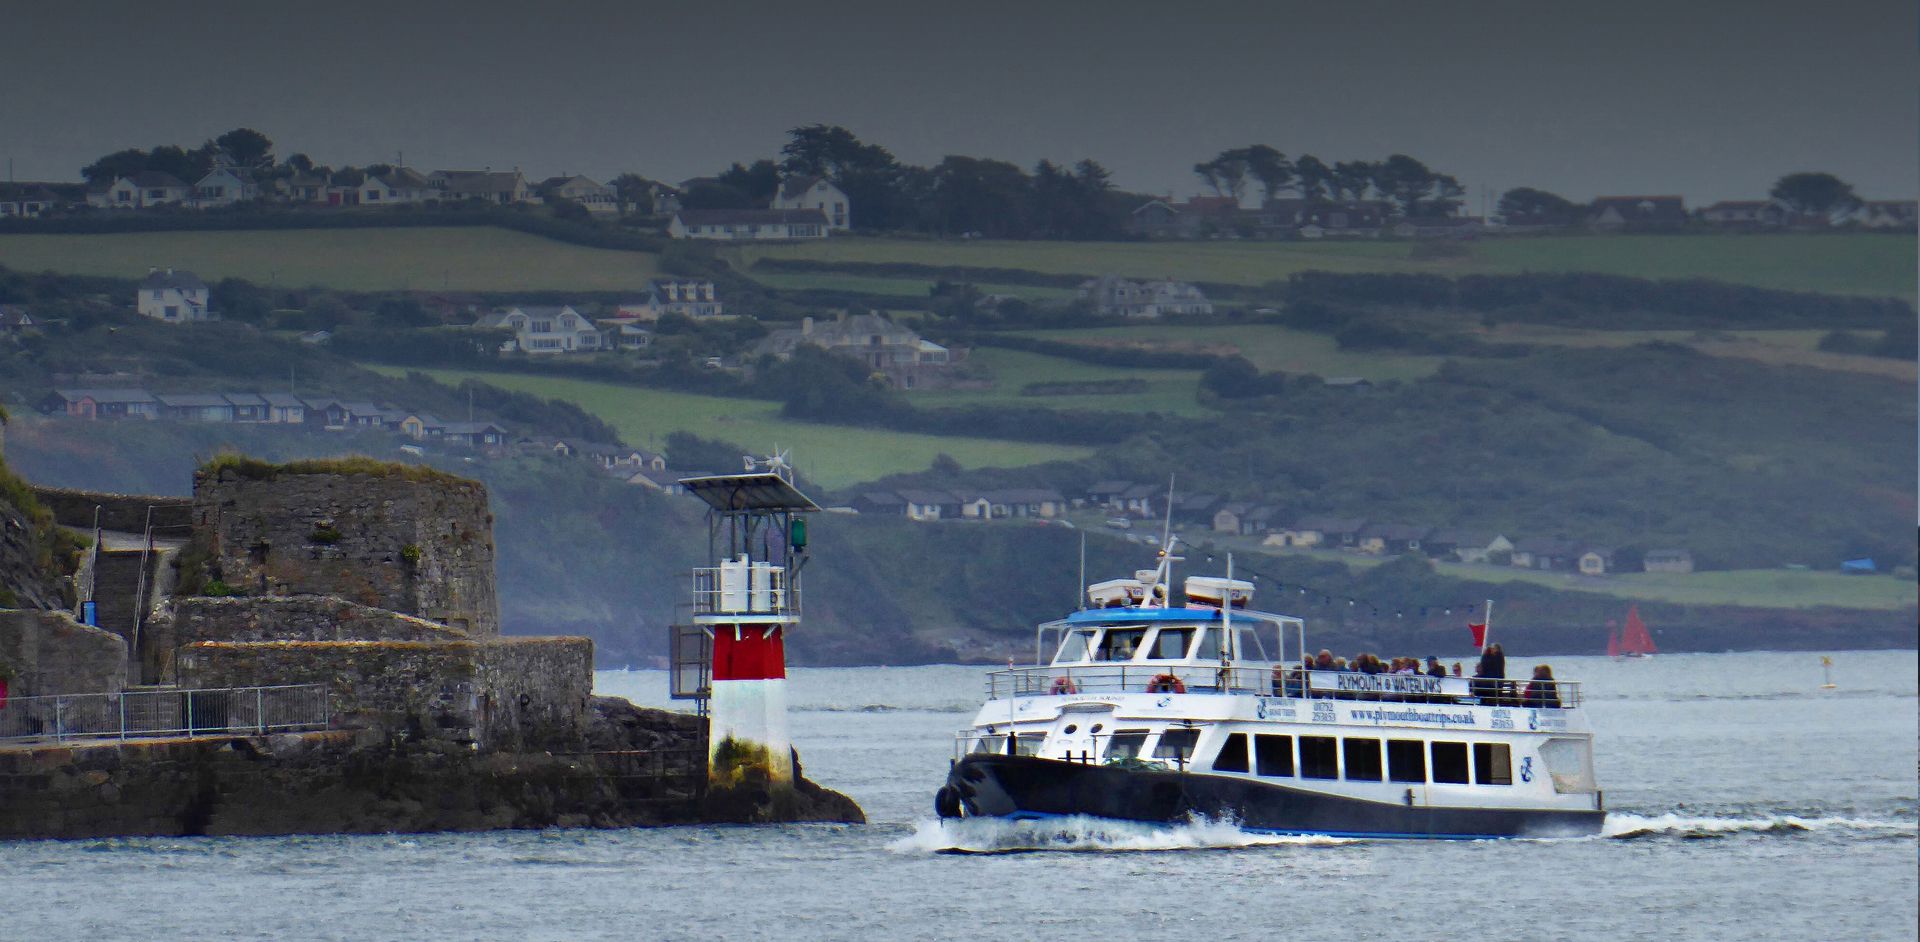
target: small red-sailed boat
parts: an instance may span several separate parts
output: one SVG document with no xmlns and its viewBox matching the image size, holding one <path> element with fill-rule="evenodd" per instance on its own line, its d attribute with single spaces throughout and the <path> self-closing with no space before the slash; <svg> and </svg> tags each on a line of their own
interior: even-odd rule
<svg viewBox="0 0 1920 942">
<path fill-rule="evenodd" d="M 1610 631 L 1607 652 L 1610 657 L 1647 657 L 1657 653 L 1657 649 L 1644 622 L 1638 616 L 1636 605 L 1630 607 L 1625 626 L 1618 630 Z"/>
</svg>

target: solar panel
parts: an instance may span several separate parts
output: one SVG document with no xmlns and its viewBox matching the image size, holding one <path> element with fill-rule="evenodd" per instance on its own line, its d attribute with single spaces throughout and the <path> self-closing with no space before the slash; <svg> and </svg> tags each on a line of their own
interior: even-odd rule
<svg viewBox="0 0 1920 942">
<path fill-rule="evenodd" d="M 680 479 L 680 484 L 691 494 L 700 498 L 714 509 L 722 512 L 761 511 L 815 512 L 822 509 L 786 479 L 771 471 L 726 475 L 714 475 Z"/>
</svg>

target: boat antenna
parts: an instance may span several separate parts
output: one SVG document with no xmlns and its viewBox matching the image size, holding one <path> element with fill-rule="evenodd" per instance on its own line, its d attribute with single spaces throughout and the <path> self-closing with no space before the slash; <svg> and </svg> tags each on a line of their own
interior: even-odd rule
<svg viewBox="0 0 1920 942">
<path fill-rule="evenodd" d="M 1086 549 L 1087 543 L 1086 534 L 1083 529 L 1080 533 L 1079 576 L 1076 593 L 1076 610 L 1085 610 L 1088 593 L 1086 579 Z"/>
<path fill-rule="evenodd" d="M 1171 516 L 1173 505 L 1175 474 L 1169 473 L 1169 485 L 1164 518 L 1162 545 L 1168 547 L 1169 553 L 1171 549 L 1170 537 L 1171 533 Z"/>
</svg>

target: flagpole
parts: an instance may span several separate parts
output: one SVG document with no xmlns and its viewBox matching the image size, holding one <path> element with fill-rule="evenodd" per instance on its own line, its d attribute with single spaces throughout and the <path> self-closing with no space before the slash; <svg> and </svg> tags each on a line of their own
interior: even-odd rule
<svg viewBox="0 0 1920 942">
<path fill-rule="evenodd" d="M 1493 601 L 1489 598 L 1486 602 L 1486 607 L 1483 622 L 1483 632 L 1480 653 L 1484 655 L 1488 646 L 1491 642 L 1491 613 Z"/>
</svg>

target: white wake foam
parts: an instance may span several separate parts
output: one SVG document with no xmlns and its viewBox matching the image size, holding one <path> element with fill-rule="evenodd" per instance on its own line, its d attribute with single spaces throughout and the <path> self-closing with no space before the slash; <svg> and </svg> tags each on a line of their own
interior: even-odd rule
<svg viewBox="0 0 1920 942">
<path fill-rule="evenodd" d="M 1229 822 L 1202 820 L 1180 825 L 1150 824 L 1074 816 L 1034 821 L 1012 821 L 994 818 L 926 819 L 916 822 L 914 833 L 891 843 L 888 850 L 901 854 L 962 853 L 993 854 L 1050 851 L 1057 852 L 1143 852 L 1232 849 L 1263 846 L 1344 844 L 1352 839 L 1318 836 L 1292 836 L 1251 833 Z"/>
<path fill-rule="evenodd" d="M 1608 838 L 1633 838 L 1650 836 L 1705 837 L 1722 837 L 1745 833 L 1792 833 L 1826 830 L 1852 830 L 1896 835 L 1920 833 L 1920 823 L 1910 820 L 1902 821 L 1837 817 L 1806 817 L 1791 815 L 1746 818 L 1685 816 L 1674 813 L 1650 816 L 1610 812 L 1600 836 Z"/>
</svg>

